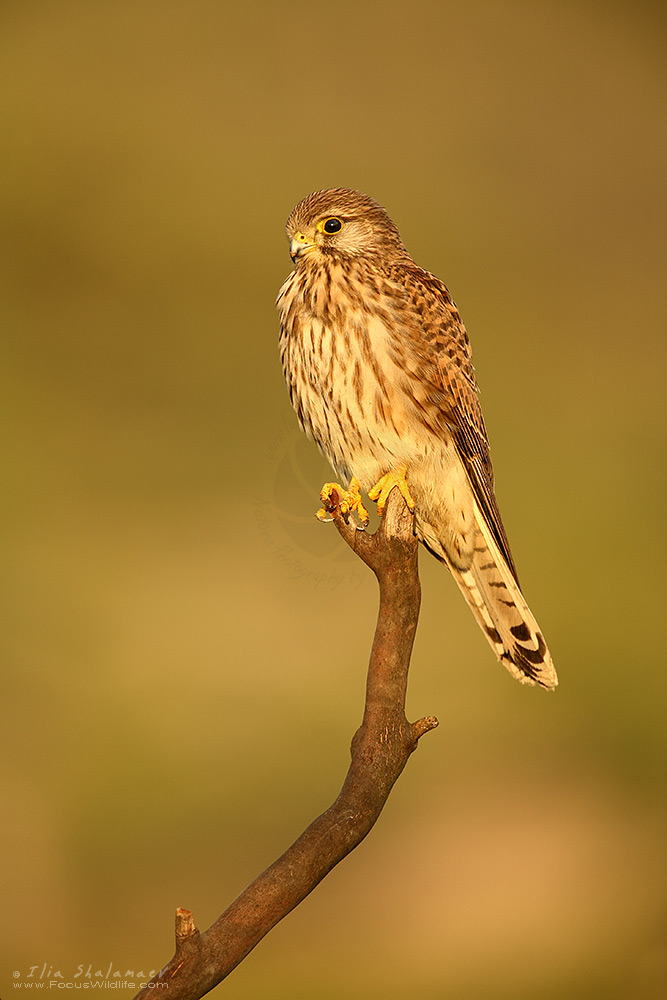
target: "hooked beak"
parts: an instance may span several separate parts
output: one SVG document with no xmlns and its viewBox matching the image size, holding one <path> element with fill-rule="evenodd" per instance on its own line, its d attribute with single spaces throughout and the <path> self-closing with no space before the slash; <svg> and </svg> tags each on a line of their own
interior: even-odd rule
<svg viewBox="0 0 667 1000">
<path fill-rule="evenodd" d="M 290 246 L 289 250 L 291 259 L 295 262 L 302 257 L 316 249 L 316 246 L 305 237 L 301 232 L 296 232 L 290 241 Z"/>
</svg>

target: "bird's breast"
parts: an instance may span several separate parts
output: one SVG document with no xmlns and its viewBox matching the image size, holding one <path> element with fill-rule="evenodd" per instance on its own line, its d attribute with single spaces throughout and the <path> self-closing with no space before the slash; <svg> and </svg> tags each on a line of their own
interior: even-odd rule
<svg viewBox="0 0 667 1000">
<path fill-rule="evenodd" d="M 283 286 L 278 301 L 281 318 L 281 358 L 293 405 L 303 428 L 316 441 L 339 475 L 348 479 L 354 474 L 367 489 L 392 466 L 411 463 L 425 448 L 419 425 L 410 411 L 415 394 L 410 391 L 410 376 L 401 353 L 399 337 L 392 317 L 373 286 L 366 284 L 361 291 L 348 276 L 330 271 L 316 282 L 304 280 L 297 269 Z"/>
</svg>

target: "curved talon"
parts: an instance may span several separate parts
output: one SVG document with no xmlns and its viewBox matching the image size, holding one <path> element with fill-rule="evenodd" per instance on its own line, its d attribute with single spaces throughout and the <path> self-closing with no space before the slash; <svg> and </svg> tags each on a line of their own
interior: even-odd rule
<svg viewBox="0 0 667 1000">
<path fill-rule="evenodd" d="M 356 511 L 361 521 L 361 529 L 365 528 L 369 522 L 369 515 L 362 501 L 358 480 L 354 476 L 350 482 L 349 489 L 346 490 L 337 483 L 325 483 L 320 493 L 323 506 L 315 516 L 322 521 L 328 521 L 332 520 L 331 514 L 337 507 L 347 523 L 351 513 Z M 335 494 L 337 500 L 332 499 Z"/>
<path fill-rule="evenodd" d="M 383 514 L 389 495 L 394 487 L 398 488 L 411 512 L 415 511 L 415 503 L 409 491 L 406 481 L 407 466 L 400 466 L 381 477 L 368 493 L 369 499 L 377 501 L 377 510 L 379 517 Z"/>
</svg>

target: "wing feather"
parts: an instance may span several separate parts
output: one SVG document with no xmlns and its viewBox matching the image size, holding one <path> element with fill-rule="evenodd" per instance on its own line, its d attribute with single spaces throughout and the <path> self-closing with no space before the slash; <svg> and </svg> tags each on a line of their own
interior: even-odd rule
<svg viewBox="0 0 667 1000">
<path fill-rule="evenodd" d="M 401 315 L 396 316 L 402 335 L 407 336 L 420 361 L 419 380 L 426 380 L 429 399 L 437 404 L 428 410 L 424 418 L 436 433 L 447 430 L 452 437 L 465 468 L 480 510 L 514 578 L 518 581 L 516 569 L 494 493 L 494 476 L 487 435 L 480 404 L 468 336 L 455 304 L 443 282 L 433 275 L 413 264 L 400 263 L 390 268 L 388 276 L 403 292 L 403 308 L 409 311 L 411 321 L 401 323 Z"/>
</svg>

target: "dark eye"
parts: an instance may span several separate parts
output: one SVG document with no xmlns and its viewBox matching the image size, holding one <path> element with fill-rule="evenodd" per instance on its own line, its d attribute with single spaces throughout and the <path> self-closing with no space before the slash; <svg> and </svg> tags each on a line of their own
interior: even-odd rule
<svg viewBox="0 0 667 1000">
<path fill-rule="evenodd" d="M 328 234 L 334 234 L 340 231 L 343 227 L 342 221 L 338 218 L 333 217 L 325 220 L 323 226 L 323 231 Z"/>
</svg>

